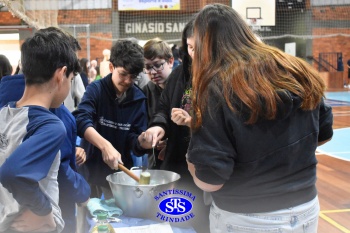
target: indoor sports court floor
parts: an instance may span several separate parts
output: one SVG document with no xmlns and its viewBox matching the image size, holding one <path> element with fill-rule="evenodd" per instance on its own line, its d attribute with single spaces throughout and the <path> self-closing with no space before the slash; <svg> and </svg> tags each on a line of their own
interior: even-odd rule
<svg viewBox="0 0 350 233">
<path fill-rule="evenodd" d="M 317 170 L 318 175 L 317 186 L 319 193 L 319 195 L 321 210 L 319 221 L 319 233 L 339 233 L 343 232 L 350 233 L 350 89 L 343 89 L 326 93 L 326 102 L 332 106 L 334 118 L 334 134 L 332 140 L 323 146 L 318 147 L 317 154 L 318 163 Z"/>
</svg>

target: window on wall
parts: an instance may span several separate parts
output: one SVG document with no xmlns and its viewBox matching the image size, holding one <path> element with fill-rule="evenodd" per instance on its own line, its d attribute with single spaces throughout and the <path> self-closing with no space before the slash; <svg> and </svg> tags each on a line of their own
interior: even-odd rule
<svg viewBox="0 0 350 233">
<path fill-rule="evenodd" d="M 99 1 L 93 0 L 58 0 L 60 10 L 69 10 L 88 9 L 107 9 L 112 8 L 112 0 L 97 0 Z"/>
<path fill-rule="evenodd" d="M 314 6 L 325 6 L 334 5 L 332 6 L 337 5 L 348 5 L 350 4 L 350 0 L 336 0 L 338 1 L 332 0 L 311 0 L 311 5 Z"/>
</svg>

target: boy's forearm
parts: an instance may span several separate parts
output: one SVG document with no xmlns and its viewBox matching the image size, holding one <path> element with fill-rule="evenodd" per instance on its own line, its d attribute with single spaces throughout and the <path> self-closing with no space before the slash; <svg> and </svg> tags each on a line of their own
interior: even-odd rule
<svg viewBox="0 0 350 233">
<path fill-rule="evenodd" d="M 107 144 L 110 144 L 107 140 L 100 135 L 93 127 L 88 127 L 85 131 L 84 135 L 84 139 L 86 140 L 96 147 L 102 151 L 107 147 Z"/>
</svg>

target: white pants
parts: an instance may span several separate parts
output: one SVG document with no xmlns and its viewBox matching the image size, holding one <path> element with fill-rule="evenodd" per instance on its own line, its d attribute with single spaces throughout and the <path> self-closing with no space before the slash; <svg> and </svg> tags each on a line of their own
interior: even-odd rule
<svg viewBox="0 0 350 233">
<path fill-rule="evenodd" d="M 318 197 L 316 196 L 313 200 L 295 207 L 280 210 L 271 212 L 259 213 L 234 213 L 225 211 L 218 208 L 213 201 L 210 211 L 210 233 L 223 233 L 227 232 L 242 233 L 256 233 L 260 232 L 267 233 L 286 233 L 284 232 L 292 233 L 317 233 L 318 219 L 320 209 Z"/>
</svg>

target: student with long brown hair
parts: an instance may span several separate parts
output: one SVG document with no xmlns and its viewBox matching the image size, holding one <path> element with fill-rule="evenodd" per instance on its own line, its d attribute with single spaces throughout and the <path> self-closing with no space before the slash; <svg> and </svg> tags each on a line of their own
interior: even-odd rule
<svg viewBox="0 0 350 233">
<path fill-rule="evenodd" d="M 238 13 L 230 7 L 219 4 L 205 6 L 197 16 L 194 23 L 194 46 L 192 94 L 193 107 L 192 134 L 188 152 L 188 167 L 198 188 L 211 193 L 213 200 L 210 212 L 210 232 L 306 232 L 317 232 L 319 205 L 316 187 L 316 163 L 315 151 L 317 146 L 331 139 L 333 133 L 331 108 L 325 104 L 323 100 L 325 85 L 319 75 L 309 64 L 298 58 L 289 55 L 260 41 Z"/>
</svg>

